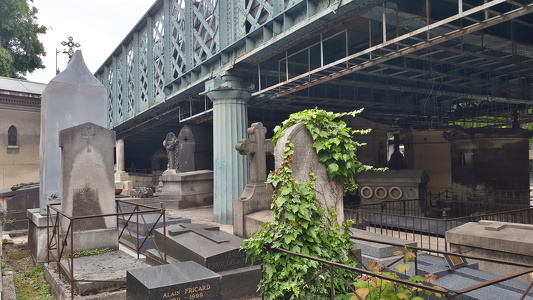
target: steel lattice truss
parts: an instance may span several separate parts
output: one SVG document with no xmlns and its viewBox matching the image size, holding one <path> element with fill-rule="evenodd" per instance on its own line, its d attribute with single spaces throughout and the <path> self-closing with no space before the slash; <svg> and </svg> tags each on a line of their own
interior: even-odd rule
<svg viewBox="0 0 533 300">
<path fill-rule="evenodd" d="M 200 94 L 204 89 L 204 82 L 214 76 L 230 72 L 246 78 L 255 88 L 249 107 L 250 117 L 265 122 L 277 122 L 289 113 L 306 108 L 317 107 L 342 111 L 365 107 L 365 117 L 396 126 L 440 125 L 452 122 L 507 122 L 516 113 L 522 122 L 533 122 L 532 72 L 533 68 L 533 15 L 533 0 L 400 0 L 394 1 L 372 0 L 344 1 L 310 0 L 246 0 L 242 1 L 198 0 L 159 0 L 155 4 L 98 71 L 96 75 L 108 89 L 110 101 L 109 118 L 118 135 L 126 136 L 161 123 L 161 117 L 190 122 L 210 121 L 211 104 Z"/>
</svg>

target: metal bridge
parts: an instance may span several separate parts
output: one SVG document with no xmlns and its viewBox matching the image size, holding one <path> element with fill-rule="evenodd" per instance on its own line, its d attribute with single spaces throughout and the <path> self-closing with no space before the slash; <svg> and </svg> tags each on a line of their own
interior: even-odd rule
<svg viewBox="0 0 533 300">
<path fill-rule="evenodd" d="M 233 199 L 240 195 L 244 183 L 223 183 L 236 188 L 233 192 L 222 192 L 220 176 L 235 177 L 238 182 L 246 182 L 243 158 L 235 157 L 233 146 L 244 134 L 249 123 L 261 121 L 268 126 L 277 124 L 292 112 L 315 107 L 336 111 L 346 111 L 364 107 L 363 117 L 395 127 L 419 127 L 434 128 L 459 122 L 475 122 L 510 123 L 514 117 L 521 122 L 533 122 L 533 21 L 533 0 L 238 0 L 158 0 L 154 4 L 97 71 L 96 76 L 108 89 L 110 105 L 108 110 L 110 127 L 130 145 L 152 142 L 160 145 L 166 133 L 188 123 L 212 123 L 214 134 L 215 164 L 215 214 L 225 215 L 217 210 L 217 197 Z M 231 217 L 220 217 L 220 223 L 231 223 Z"/>
</svg>

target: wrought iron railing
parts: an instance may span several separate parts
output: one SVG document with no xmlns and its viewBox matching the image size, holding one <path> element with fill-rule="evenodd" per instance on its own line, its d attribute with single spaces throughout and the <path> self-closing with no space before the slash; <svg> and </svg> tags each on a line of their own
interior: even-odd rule
<svg viewBox="0 0 533 300">
<path fill-rule="evenodd" d="M 335 299 L 335 290 L 333 286 L 333 280 L 334 276 L 338 276 L 350 290 L 356 299 L 363 299 L 357 293 L 351 282 L 340 274 L 338 269 L 344 269 L 354 273 L 354 278 L 361 274 L 394 282 L 398 284 L 429 291 L 443 295 L 443 298 L 452 300 L 461 295 L 483 288 L 514 279 L 520 276 L 533 272 L 533 265 L 503 261 L 495 259 L 483 258 L 460 254 L 460 258 L 473 259 L 525 268 L 520 271 L 475 284 L 455 291 L 439 287 L 412 282 L 404 279 L 391 277 L 375 272 L 369 270 L 363 266 L 363 268 L 355 267 L 326 260 L 294 252 L 279 248 L 273 248 L 266 251 L 276 251 L 291 255 L 300 257 L 318 262 L 325 267 L 315 274 L 306 282 L 301 285 L 302 288 L 311 283 L 316 277 L 329 272 L 330 284 L 329 288 L 330 292 L 330 299 Z M 449 255 L 458 256 L 458 254 L 445 251 L 436 250 L 432 250 L 420 247 L 409 247 L 415 254 L 414 264 L 415 268 L 415 274 L 418 274 L 418 257 L 417 253 L 424 252 L 435 252 L 441 255 Z M 394 243 L 390 243 L 351 236 L 352 239 L 365 240 L 370 242 L 391 245 L 401 247 L 405 247 L 405 245 Z M 525 299 L 529 292 L 533 286 L 533 282 L 524 290 L 520 300 Z M 403 258 L 399 257 L 399 259 L 389 264 L 388 268 Z"/>
<path fill-rule="evenodd" d="M 344 209 L 345 219 L 354 220 L 354 226 L 368 231 L 395 237 L 417 241 L 424 247 L 437 250 L 448 250 L 448 245 L 445 240 L 445 232 L 466 223 L 484 220 L 528 224 L 533 224 L 533 208 L 514 205 L 505 205 L 490 203 L 481 203 L 461 201 L 439 200 L 409 200 L 407 201 L 388 201 L 378 204 L 362 205 L 355 209 Z"/>
<path fill-rule="evenodd" d="M 99 218 L 116 218 L 117 230 L 121 227 L 118 237 L 120 243 L 127 248 L 136 252 L 138 260 L 140 257 L 142 246 L 150 239 L 151 239 L 160 257 L 150 257 L 162 264 L 167 264 L 166 249 L 165 241 L 160 249 L 153 237 L 153 232 L 160 221 L 163 221 L 163 233 L 166 238 L 166 214 L 164 208 L 158 208 L 122 200 L 116 200 L 117 209 L 117 213 L 82 216 L 73 217 L 67 214 L 56 207 L 61 204 L 52 204 L 47 206 L 47 261 L 56 263 L 59 278 L 65 276 L 70 285 L 71 300 L 75 298 L 74 286 L 76 282 L 92 282 L 125 283 L 121 281 L 105 280 L 94 280 L 76 279 L 74 272 L 74 262 L 76 245 L 74 243 L 75 224 L 83 220 Z M 149 227 L 144 216 L 147 214 L 158 214 L 159 216 L 156 221 Z M 121 240 L 124 236 L 125 232 L 135 237 L 135 243 L 122 243 Z M 136 222 L 136 230 L 129 229 L 129 224 L 135 215 Z M 147 236 L 141 237 L 141 226 L 144 228 Z M 124 206 L 129 206 L 128 211 L 124 211 Z M 66 266 L 62 264 L 62 260 L 66 260 Z M 119 225 L 119 219 L 123 219 L 120 227 Z M 163 242 L 167 239 L 163 237 Z"/>
</svg>

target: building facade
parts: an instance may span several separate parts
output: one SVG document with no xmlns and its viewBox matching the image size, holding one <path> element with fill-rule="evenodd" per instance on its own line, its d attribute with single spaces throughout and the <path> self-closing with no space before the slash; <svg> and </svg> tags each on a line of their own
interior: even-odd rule
<svg viewBox="0 0 533 300">
<path fill-rule="evenodd" d="M 41 94 L 47 84 L 43 84 L 10 78 L 0 77 L 0 146 L 2 149 L 0 152 L 0 189 L 10 188 L 11 186 L 22 183 L 39 182 L 39 153 L 40 131 L 40 110 Z"/>
</svg>

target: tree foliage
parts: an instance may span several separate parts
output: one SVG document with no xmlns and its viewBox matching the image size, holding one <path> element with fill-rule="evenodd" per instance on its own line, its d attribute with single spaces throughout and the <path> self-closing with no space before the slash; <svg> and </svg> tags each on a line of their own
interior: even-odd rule
<svg viewBox="0 0 533 300">
<path fill-rule="evenodd" d="M 38 40 L 38 34 L 42 34 L 46 33 L 46 27 L 38 24 L 36 15 L 38 11 L 34 6 L 29 4 L 27 0 L 0 0 L 0 76 L 16 78 L 24 78 L 25 75 L 34 71 L 35 69 L 44 68 L 41 56 L 46 55 L 43 44 Z"/>
</svg>

